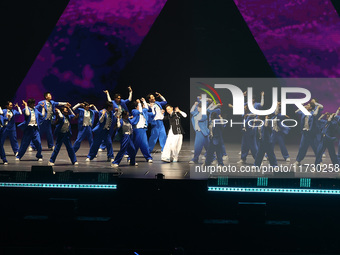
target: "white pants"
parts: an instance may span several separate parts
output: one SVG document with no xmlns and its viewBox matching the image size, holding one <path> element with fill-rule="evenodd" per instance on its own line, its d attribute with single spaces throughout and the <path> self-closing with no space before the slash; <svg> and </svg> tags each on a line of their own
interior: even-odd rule
<svg viewBox="0 0 340 255">
<path fill-rule="evenodd" d="M 161 157 L 163 159 L 170 159 L 170 158 L 172 154 L 173 159 L 176 160 L 178 159 L 178 156 L 182 146 L 183 136 L 182 134 L 174 135 L 172 131 L 172 128 L 170 128 L 163 151 Z"/>
</svg>

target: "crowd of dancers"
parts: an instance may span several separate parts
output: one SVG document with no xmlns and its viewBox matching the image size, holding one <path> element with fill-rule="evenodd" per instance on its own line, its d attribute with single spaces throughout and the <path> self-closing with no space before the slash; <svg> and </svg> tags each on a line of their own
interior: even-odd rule
<svg viewBox="0 0 340 255">
<path fill-rule="evenodd" d="M 104 91 L 107 100 L 102 110 L 98 111 L 95 105 L 84 102 L 72 106 L 69 102 L 57 102 L 52 100 L 51 92 L 44 93 L 44 99 L 36 104 L 35 99 L 22 100 L 23 109 L 16 103 L 13 107 L 13 102 L 7 102 L 4 110 L 0 109 L 0 155 L 4 165 L 8 164 L 4 147 L 5 141 L 8 137 L 16 160 L 20 161 L 24 156 L 27 150 L 36 152 L 37 161 L 43 161 L 41 137 L 46 136 L 48 148 L 52 151 L 48 164 L 54 166 L 63 143 L 66 147 L 72 165 L 78 165 L 76 154 L 80 147 L 83 140 L 87 139 L 90 146 L 86 161 L 91 162 L 97 155 L 99 151 L 107 150 L 107 159 L 114 168 L 118 167 L 124 157 L 127 157 L 130 165 L 137 166 L 136 159 L 136 154 L 139 148 L 148 164 L 153 162 L 151 154 L 158 140 L 161 147 L 161 160 L 167 162 L 177 162 L 179 153 L 182 145 L 184 131 L 181 124 L 181 120 L 188 116 L 177 107 L 172 107 L 160 93 L 150 94 L 143 98 L 132 101 L 132 88 L 128 86 L 129 96 L 126 100 L 122 99 L 120 94 L 115 94 L 112 100 L 108 90 Z M 20 146 L 17 140 L 16 119 L 20 115 L 24 115 L 24 121 L 17 126 L 24 131 Z M 76 119 L 78 124 L 78 131 L 77 138 L 73 145 L 71 141 L 72 134 L 71 119 Z M 120 149 L 114 158 L 112 139 L 120 142 Z M 163 121 L 168 121 L 170 129 L 167 136 Z M 130 113 L 127 105 L 131 102 L 133 108 Z M 147 135 L 148 126 L 151 129 L 149 139 Z M 55 124 L 54 137 L 52 131 L 52 124 Z"/>
<path fill-rule="evenodd" d="M 237 164 L 245 164 L 249 151 L 254 159 L 254 165 L 258 167 L 262 165 L 264 160 L 269 160 L 270 165 L 277 166 L 277 160 L 274 151 L 274 146 L 278 143 L 283 157 L 286 162 L 290 162 L 291 159 L 285 144 L 285 139 L 291 129 L 281 122 L 289 117 L 280 114 L 281 103 L 278 102 L 275 112 L 269 116 L 258 116 L 250 112 L 246 102 L 244 106 L 245 114 L 243 115 L 244 125 L 241 130 L 242 136 L 240 153 L 241 157 Z M 300 127 L 301 134 L 302 134 L 298 152 L 294 166 L 300 166 L 307 153 L 308 148 L 312 146 L 315 156 L 315 167 L 327 164 L 322 164 L 322 160 L 325 156 L 325 151 L 327 148 L 332 164 L 339 167 L 340 157 L 340 140 L 338 146 L 338 153 L 335 152 L 334 144 L 340 132 L 340 118 L 338 115 L 340 107 L 333 113 L 327 113 L 322 114 L 323 106 L 315 99 L 313 99 L 304 106 L 311 115 L 306 115 L 298 109 L 295 113 Z M 223 130 L 224 128 L 221 110 L 222 108 L 220 104 L 216 104 L 209 98 L 206 104 L 207 114 L 203 116 L 201 98 L 197 96 L 197 100 L 191 108 L 192 121 L 192 125 L 195 132 L 194 155 L 189 163 L 194 164 L 199 164 L 199 158 L 204 147 L 206 151 L 203 157 L 203 165 L 211 165 L 215 159 L 219 166 L 223 166 L 228 157 L 223 138 Z M 264 92 L 261 92 L 261 102 L 255 102 L 255 96 L 253 99 L 254 108 L 260 110 L 264 104 Z M 257 124 L 248 125 L 250 120 L 253 124 L 260 120 L 263 125 Z M 228 107 L 232 108 L 234 106 L 229 103 Z"/>
</svg>

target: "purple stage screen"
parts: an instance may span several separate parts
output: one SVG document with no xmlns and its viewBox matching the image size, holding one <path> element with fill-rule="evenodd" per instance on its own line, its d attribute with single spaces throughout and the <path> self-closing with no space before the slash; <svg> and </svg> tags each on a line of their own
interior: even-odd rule
<svg viewBox="0 0 340 255">
<path fill-rule="evenodd" d="M 249 0 L 247 1 L 235 0 L 234 1 L 268 62 L 275 74 L 279 77 L 291 78 L 296 77 L 303 78 L 307 77 L 330 78 L 340 77 L 340 18 L 330 0 L 261 0 Z M 340 92 L 339 87 L 325 84 L 320 84 L 306 87 L 312 92 L 312 96 L 317 97 L 324 105 L 326 111 L 334 111 L 340 104 Z"/>
<path fill-rule="evenodd" d="M 71 0 L 58 21 L 53 31 L 44 45 L 19 88 L 15 97 L 14 102 L 31 97 L 42 101 L 44 92 L 50 91 L 56 101 L 68 101 L 74 104 L 85 100 L 94 103 L 102 104 L 107 99 L 102 90 L 107 89 L 112 91 L 116 86 L 119 75 L 126 65 L 131 60 L 165 4 L 166 0 L 149 0 L 145 1 L 127 0 Z"/>
</svg>

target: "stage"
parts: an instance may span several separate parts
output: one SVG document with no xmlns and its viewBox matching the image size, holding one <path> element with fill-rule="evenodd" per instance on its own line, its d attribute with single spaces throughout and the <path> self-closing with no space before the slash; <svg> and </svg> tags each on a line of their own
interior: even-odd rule
<svg viewBox="0 0 340 255">
<path fill-rule="evenodd" d="M 153 179 L 158 174 L 163 174 L 165 179 L 207 179 L 220 176 L 231 178 L 257 178 L 261 177 L 270 178 L 319 178 L 336 179 L 340 177 L 340 173 L 334 170 L 312 171 L 310 166 L 307 170 L 306 166 L 294 170 L 293 166 L 298 150 L 298 145 L 288 144 L 287 148 L 290 154 L 291 162 L 285 162 L 277 145 L 275 152 L 279 166 L 285 167 L 291 171 L 268 172 L 241 172 L 239 167 L 250 168 L 253 166 L 254 160 L 251 155 L 248 155 L 246 164 L 236 164 L 240 159 L 240 144 L 226 144 L 226 150 L 228 154 L 228 159 L 224 160 L 224 165 L 229 168 L 233 167 L 238 170 L 235 172 L 198 172 L 199 167 L 201 167 L 204 160 L 202 160 L 204 149 L 200 158 L 199 164 L 188 164 L 194 155 L 189 141 L 184 141 L 179 157 L 179 162 L 173 163 L 168 163 L 161 160 L 160 146 L 157 143 L 155 150 L 152 154 L 153 159 L 153 163 L 147 163 L 139 150 L 136 159 L 138 166 L 130 166 L 124 157 L 118 169 L 112 168 L 110 162 L 107 161 L 106 151 L 98 152 L 97 158 L 89 162 L 85 162 L 89 147 L 87 141 L 84 141 L 77 153 L 77 158 L 79 165 L 73 166 L 69 160 L 65 146 L 62 147 L 53 167 L 53 172 L 63 172 L 69 170 L 75 173 L 112 173 L 117 175 L 121 178 L 132 178 Z M 43 162 L 38 162 L 35 156 L 36 152 L 32 151 L 27 151 L 22 160 L 16 161 L 8 140 L 4 147 L 6 152 L 9 165 L 0 164 L 0 171 L 31 171 L 32 166 L 48 166 L 48 162 L 52 152 L 46 148 L 46 141 L 42 141 L 43 147 Z M 315 158 L 311 147 L 302 163 L 307 165 L 314 163 Z M 323 158 L 323 163 L 327 165 L 331 163 L 328 153 L 326 151 L 326 158 Z M 119 149 L 119 143 L 113 142 L 114 155 L 116 155 Z M 267 161 L 263 161 L 264 166 L 270 163 Z M 216 160 L 211 164 L 216 166 Z"/>
</svg>

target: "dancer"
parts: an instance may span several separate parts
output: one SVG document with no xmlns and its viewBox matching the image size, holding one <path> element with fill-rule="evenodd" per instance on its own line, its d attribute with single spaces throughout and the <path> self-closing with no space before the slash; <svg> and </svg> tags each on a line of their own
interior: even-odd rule
<svg viewBox="0 0 340 255">
<path fill-rule="evenodd" d="M 141 100 L 137 99 L 135 102 L 135 109 L 132 110 L 132 114 L 133 118 L 130 121 L 133 126 L 133 141 L 136 153 L 137 153 L 139 148 L 140 148 L 143 155 L 147 162 L 152 163 L 152 157 L 150 154 L 148 144 L 147 135 L 146 131 L 147 131 L 148 118 L 149 118 L 148 106 L 144 98 L 141 98 Z M 141 102 L 142 104 L 143 102 L 143 108 L 142 106 Z"/>
<path fill-rule="evenodd" d="M 113 103 L 109 101 L 108 100 L 105 104 L 104 109 L 99 112 L 99 120 L 96 126 L 93 130 L 94 135 L 94 139 L 91 147 L 90 148 L 89 153 L 86 159 L 89 163 L 89 161 L 94 159 L 98 152 L 101 142 L 104 140 L 107 150 L 107 155 L 108 161 L 113 161 L 114 155 L 113 157 L 112 139 L 110 133 L 112 128 L 113 129 L 114 128 L 115 118 L 113 111 Z"/>
<path fill-rule="evenodd" d="M 254 165 L 260 167 L 262 163 L 265 154 L 267 154 L 269 161 L 270 165 L 273 166 L 277 166 L 277 161 L 276 157 L 274 153 L 274 148 L 271 141 L 271 136 L 270 132 L 271 128 L 268 124 L 268 116 L 261 116 L 260 119 L 264 119 L 264 123 L 263 125 L 259 125 L 255 128 L 258 141 L 259 141 L 258 145 L 258 150 L 255 159 Z"/>
<path fill-rule="evenodd" d="M 326 147 L 327 148 L 333 165 L 339 165 L 339 161 L 334 148 L 334 142 L 335 142 L 337 138 L 336 138 L 338 131 L 338 123 L 335 117 L 338 113 L 339 109 L 338 109 L 337 113 L 329 114 L 330 113 L 322 114 L 318 120 L 320 124 L 321 128 L 321 140 L 319 145 L 317 151 L 315 162 L 315 167 L 319 168 L 320 170 L 319 166 L 322 160 L 322 156 L 325 151 Z M 322 119 L 325 115 L 327 120 Z"/>
<path fill-rule="evenodd" d="M 69 157 L 73 165 L 78 165 L 77 159 L 70 140 L 72 135 L 71 128 L 70 119 L 74 118 L 76 116 L 75 115 L 71 109 L 65 106 L 63 106 L 60 110 L 56 108 L 56 112 L 58 116 L 58 118 L 57 125 L 55 130 L 56 140 L 56 144 L 50 159 L 48 163 L 48 165 L 53 166 L 63 143 L 65 144 L 68 154 Z"/>
<path fill-rule="evenodd" d="M 22 112 L 18 104 L 15 104 L 15 106 L 19 110 L 14 110 L 13 107 L 13 103 L 8 101 L 6 104 L 6 109 L 3 110 L 3 113 L 7 120 L 4 122 L 4 126 L 2 135 L 0 143 L 1 143 L 1 146 L 4 146 L 5 141 L 7 137 L 9 137 L 12 149 L 15 156 L 17 156 L 19 149 L 19 145 L 17 139 L 17 135 L 15 121 L 17 116 L 22 114 Z"/>
<path fill-rule="evenodd" d="M 39 131 L 40 125 L 40 120 L 45 117 L 45 103 L 43 102 L 39 104 L 42 109 L 42 112 L 39 112 L 35 107 L 35 99 L 30 98 L 26 103 L 23 99 L 25 121 L 17 126 L 23 129 L 23 136 L 19 150 L 17 157 L 16 155 L 16 160 L 20 160 L 24 155 L 31 141 L 32 141 L 34 145 L 37 150 L 36 156 L 38 159 L 38 161 L 42 161 L 42 153 L 41 155 L 42 149 L 40 135 Z"/>
<path fill-rule="evenodd" d="M 7 118 L 3 116 L 3 111 L 1 107 L 0 108 L 0 140 L 2 137 L 3 129 L 5 121 L 7 121 Z M 0 156 L 3 161 L 4 166 L 5 165 L 8 165 L 8 161 L 7 161 L 3 145 L 0 142 Z"/>
<path fill-rule="evenodd" d="M 121 96 L 119 93 L 115 94 L 114 95 L 113 100 L 112 100 L 108 91 L 109 90 L 104 90 L 104 92 L 107 96 L 107 100 L 113 103 L 113 106 L 114 110 L 117 109 L 117 111 L 116 115 L 119 116 L 121 115 L 123 111 L 129 111 L 127 105 L 127 104 L 132 101 L 132 94 L 133 92 L 131 86 L 128 87 L 129 95 L 128 99 L 123 100 L 122 98 L 121 100 Z M 106 148 L 105 143 L 106 142 L 102 141 L 99 151 L 104 151 Z M 111 133 L 111 138 L 113 134 L 113 129 L 112 128 L 110 135 Z"/>
<path fill-rule="evenodd" d="M 197 164 L 201 153 L 203 148 L 203 146 L 207 152 L 208 148 L 209 142 L 209 137 L 208 120 L 207 115 L 203 115 L 201 111 L 201 103 L 200 103 L 196 101 L 192 107 L 190 112 L 192 116 L 191 120 L 193 128 L 194 128 L 195 132 L 194 154 L 194 157 L 188 162 L 191 164 Z"/>
<path fill-rule="evenodd" d="M 151 123 L 151 134 L 149 138 L 149 149 L 150 153 L 152 152 L 157 141 L 158 140 L 161 147 L 162 152 L 166 141 L 166 133 L 163 121 L 164 115 L 162 112 L 163 108 L 167 103 L 166 99 L 159 93 L 155 92 L 156 97 L 160 98 L 163 101 L 156 101 L 155 95 L 151 94 L 150 93 L 147 97 L 148 102 L 149 100 L 149 111 L 153 113 L 154 118 L 149 118 L 149 123 Z"/>
<path fill-rule="evenodd" d="M 285 126 L 281 124 L 284 119 L 289 116 L 284 116 L 280 114 L 281 102 L 278 102 L 277 105 L 274 115 L 272 118 L 272 127 L 271 142 L 274 150 L 276 143 L 278 143 L 283 157 L 286 162 L 290 162 L 290 157 L 285 144 L 285 136 L 289 133 L 290 129 L 290 128 Z"/>
<path fill-rule="evenodd" d="M 92 129 L 94 122 L 96 113 L 98 113 L 98 111 L 96 107 L 92 104 L 91 105 L 86 102 L 82 102 L 84 103 L 79 103 L 73 107 L 73 111 L 78 114 L 78 133 L 77 138 L 73 146 L 74 151 L 75 153 L 79 150 L 81 142 L 86 138 L 88 139 L 89 145 L 91 147 L 93 142 L 93 138 Z"/>
<path fill-rule="evenodd" d="M 182 111 L 177 107 L 174 109 L 171 105 L 167 104 L 165 108 L 168 114 L 164 118 L 164 120 L 168 120 L 169 121 L 170 127 L 164 148 L 161 156 L 161 160 L 167 162 L 171 162 L 171 156 L 172 158 L 172 162 L 178 162 L 178 156 L 182 146 L 184 130 L 181 124 L 181 118 L 186 118 L 187 114 L 186 113 Z"/>
<path fill-rule="evenodd" d="M 121 119 L 119 116 L 117 119 L 117 133 L 119 133 L 121 138 L 120 141 L 121 145 L 120 149 L 111 165 L 111 167 L 117 168 L 119 165 L 123 157 L 126 153 L 127 152 L 130 158 L 130 165 L 135 166 L 139 165 L 135 161 L 136 151 L 133 143 L 132 138 L 133 129 L 129 119 L 129 112 L 125 111 L 121 113 Z"/>
<path fill-rule="evenodd" d="M 54 143 L 52 131 L 52 124 L 51 124 L 55 111 L 55 107 L 58 106 L 66 106 L 71 107 L 71 105 L 67 102 L 56 102 L 52 100 L 52 96 L 50 92 L 45 92 L 44 95 L 45 100 L 40 101 L 37 106 L 37 108 L 41 113 L 42 111 L 42 104 L 43 102 L 46 114 L 42 121 L 41 120 L 39 130 L 41 138 L 43 134 L 46 134 L 48 148 L 53 151 Z M 31 148 L 29 148 L 29 151 L 34 150 L 36 149 L 33 143 L 31 143 Z"/>
<path fill-rule="evenodd" d="M 248 125 L 249 121 L 256 121 L 256 116 L 255 114 L 251 114 L 247 105 L 244 106 L 245 111 L 245 115 L 243 116 L 244 124 L 242 131 L 241 152 L 241 160 L 236 163 L 243 164 L 245 164 L 247 156 L 250 150 L 253 157 L 255 160 L 258 150 L 258 149 L 256 141 L 255 129 L 251 127 Z"/>
<path fill-rule="evenodd" d="M 223 166 L 223 148 L 222 143 L 223 139 L 221 139 L 222 135 L 222 128 L 226 126 L 221 124 L 222 123 L 223 123 L 221 115 L 216 115 L 218 114 L 214 111 L 211 115 L 211 122 L 209 125 L 209 144 L 207 152 L 207 154 L 205 162 L 202 166 L 209 166 L 213 162 L 215 153 L 217 158 L 218 164 L 219 166 Z M 219 120 L 219 123 L 215 123 L 216 120 Z"/>
<path fill-rule="evenodd" d="M 309 146 L 311 146 L 314 152 L 315 156 L 317 155 L 317 148 L 315 143 L 316 129 L 317 129 L 316 122 L 316 117 L 320 108 L 320 106 L 317 107 L 315 111 L 313 111 L 313 109 L 310 103 L 309 103 L 305 105 L 305 107 L 311 114 L 312 115 L 305 115 L 302 111 L 298 109 L 295 113 L 296 113 L 301 116 L 301 123 L 300 123 L 302 134 L 298 153 L 295 164 L 296 166 L 300 166 L 302 161 L 306 155 Z"/>
</svg>

